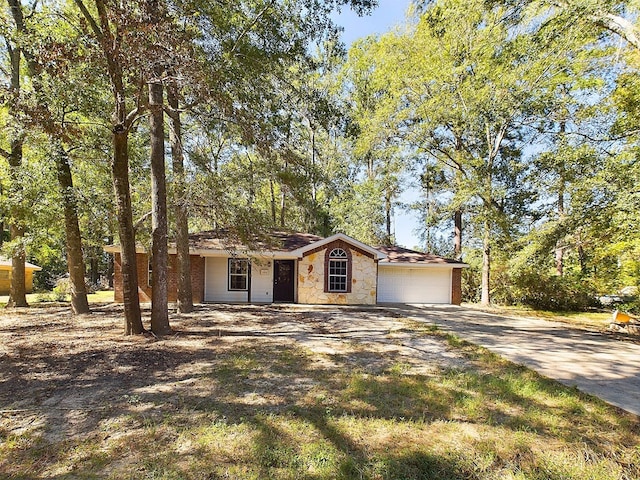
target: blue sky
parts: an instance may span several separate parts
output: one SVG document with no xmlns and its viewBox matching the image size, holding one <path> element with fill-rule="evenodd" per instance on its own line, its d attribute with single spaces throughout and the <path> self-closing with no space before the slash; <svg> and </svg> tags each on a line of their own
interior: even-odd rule
<svg viewBox="0 0 640 480">
<path fill-rule="evenodd" d="M 379 0 L 379 5 L 369 16 L 359 17 L 352 11 L 346 7 L 339 15 L 334 16 L 335 22 L 344 27 L 342 38 L 347 47 L 357 39 L 372 34 L 381 34 L 393 29 L 404 22 L 406 12 L 411 2 L 410 0 Z M 395 232 L 397 243 L 408 248 L 412 248 L 421 244 L 413 231 L 417 228 L 417 218 L 413 215 L 397 210 L 395 214 Z M 409 189 L 400 200 L 407 203 L 415 200 L 416 192 Z"/>
<path fill-rule="evenodd" d="M 411 0 L 378 0 L 379 5 L 369 16 L 359 17 L 350 9 L 345 7 L 339 15 L 334 16 L 334 20 L 345 28 L 342 38 L 347 46 L 357 39 L 368 35 L 385 33 L 403 22 Z"/>
</svg>

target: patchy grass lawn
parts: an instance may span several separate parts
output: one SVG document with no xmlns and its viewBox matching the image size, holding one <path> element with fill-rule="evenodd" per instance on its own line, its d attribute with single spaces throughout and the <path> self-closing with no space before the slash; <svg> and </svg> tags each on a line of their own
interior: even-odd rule
<svg viewBox="0 0 640 480">
<path fill-rule="evenodd" d="M 480 306 L 479 304 L 464 304 L 465 307 L 479 310 L 500 315 L 538 318 L 546 320 L 565 323 L 573 327 L 578 328 L 594 329 L 600 331 L 606 330 L 612 319 L 612 312 L 577 312 L 557 312 L 538 310 L 531 308 L 519 306 L 501 306 L 493 305 L 489 307 Z"/>
<path fill-rule="evenodd" d="M 384 309 L 314 308 L 291 306 L 207 306 L 190 315 L 171 315 L 175 335 L 164 339 L 121 336 L 121 306 L 110 305 L 94 307 L 94 314 L 79 319 L 71 317 L 66 306 L 1 312 L 0 317 L 0 478 L 124 479 L 640 479 L 640 419 L 513 364 L 426 325 L 413 323 Z"/>
<path fill-rule="evenodd" d="M 51 292 L 41 292 L 39 293 L 26 294 L 27 302 L 31 305 L 40 305 L 48 303 L 60 303 L 71 302 L 68 294 L 62 302 L 59 302 L 57 295 Z M 94 293 L 88 295 L 88 299 L 89 303 L 112 303 L 114 300 L 114 294 L 113 290 L 106 290 L 102 291 L 97 291 Z M 9 299 L 8 295 L 0 296 L 0 306 L 4 307 L 7 303 Z"/>
</svg>

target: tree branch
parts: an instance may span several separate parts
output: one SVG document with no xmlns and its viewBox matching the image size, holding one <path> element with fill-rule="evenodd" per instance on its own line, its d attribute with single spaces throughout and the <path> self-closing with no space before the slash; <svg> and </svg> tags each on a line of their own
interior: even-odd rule
<svg viewBox="0 0 640 480">
<path fill-rule="evenodd" d="M 153 212 L 151 211 L 150 211 L 146 213 L 135 222 L 133 226 L 134 228 L 134 230 L 136 230 L 151 216 Z"/>
<path fill-rule="evenodd" d="M 74 2 L 78 7 L 89 24 L 94 33 L 100 42 L 102 42 L 104 38 L 104 34 L 93 17 L 84 4 L 82 0 L 74 0 Z"/>
<path fill-rule="evenodd" d="M 257 23 L 262 16 L 268 9 L 272 7 L 276 0 L 273 0 L 259 12 L 254 19 L 241 33 L 236 40 L 232 48 L 230 53 L 233 54 L 238 46 L 240 41 Z"/>
</svg>

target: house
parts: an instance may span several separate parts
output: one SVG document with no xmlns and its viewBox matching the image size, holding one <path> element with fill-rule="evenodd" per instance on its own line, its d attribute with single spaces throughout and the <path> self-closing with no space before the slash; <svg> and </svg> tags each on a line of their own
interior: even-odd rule
<svg viewBox="0 0 640 480">
<path fill-rule="evenodd" d="M 277 232 L 271 234 L 270 242 L 254 242 L 251 247 L 238 242 L 224 241 L 223 235 L 210 231 L 190 235 L 191 273 L 194 302 L 255 303 L 290 302 L 309 304 L 437 303 L 442 304 L 461 304 L 461 269 L 468 266 L 461 262 L 398 247 L 372 247 L 343 234 L 337 234 L 324 238 L 309 234 Z M 137 260 L 140 301 L 150 302 L 153 274 L 146 249 L 138 247 Z M 106 251 L 114 254 L 114 284 L 116 301 L 123 300 L 120 252 L 119 245 L 105 246 Z M 169 301 L 176 301 L 176 261 L 175 248 L 169 248 Z"/>
<path fill-rule="evenodd" d="M 9 295 L 10 293 L 12 270 L 12 260 L 0 257 L 0 295 Z M 33 272 L 42 270 L 40 266 L 25 262 L 25 288 L 27 293 L 31 293 L 33 289 Z"/>
</svg>

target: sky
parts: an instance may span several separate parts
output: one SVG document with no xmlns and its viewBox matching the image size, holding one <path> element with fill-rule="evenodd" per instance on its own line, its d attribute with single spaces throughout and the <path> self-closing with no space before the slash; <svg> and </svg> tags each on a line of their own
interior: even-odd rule
<svg viewBox="0 0 640 480">
<path fill-rule="evenodd" d="M 334 16 L 335 22 L 345 28 L 341 38 L 347 47 L 359 38 L 374 34 L 382 34 L 391 30 L 404 22 L 406 12 L 411 2 L 410 0 L 378 0 L 379 5 L 369 16 L 359 17 L 347 7 L 340 14 Z M 418 247 L 421 243 L 414 231 L 418 226 L 418 220 L 415 215 L 396 209 L 395 216 L 395 233 L 397 244 L 409 248 Z M 400 199 L 401 202 L 406 203 L 416 200 L 416 190 L 409 189 Z"/>
</svg>

